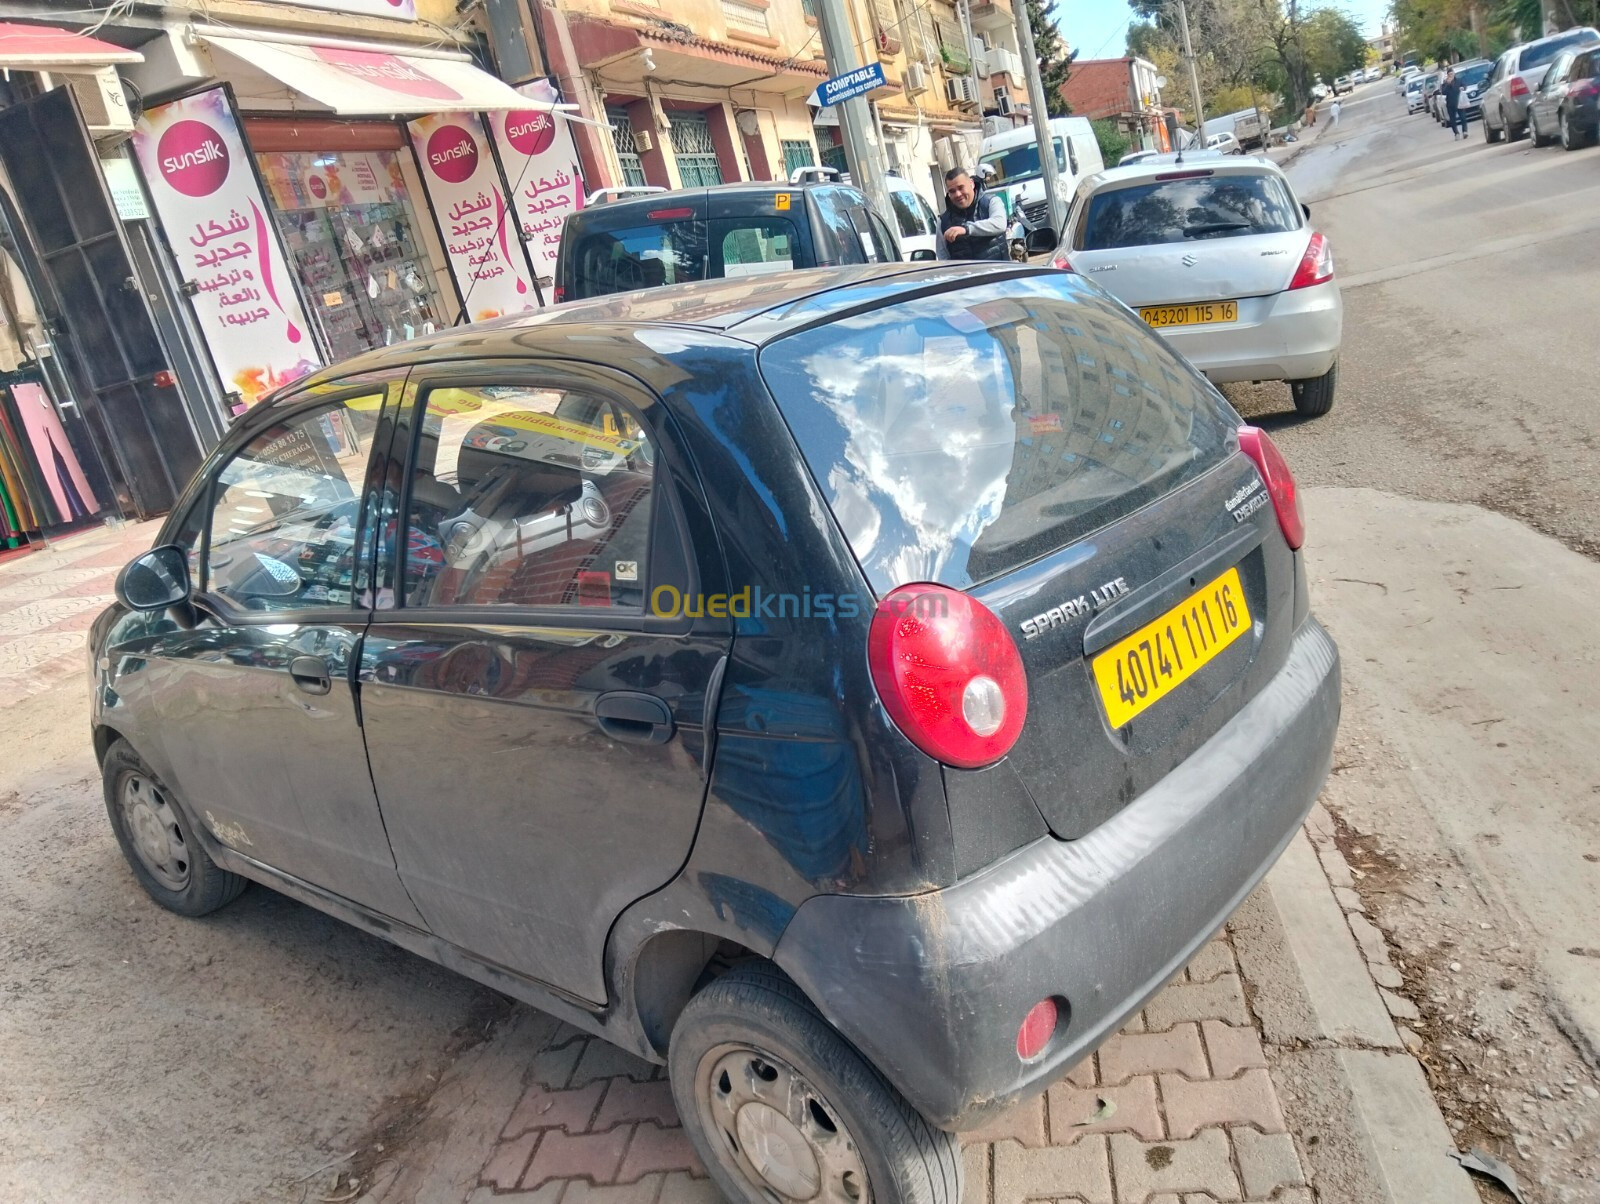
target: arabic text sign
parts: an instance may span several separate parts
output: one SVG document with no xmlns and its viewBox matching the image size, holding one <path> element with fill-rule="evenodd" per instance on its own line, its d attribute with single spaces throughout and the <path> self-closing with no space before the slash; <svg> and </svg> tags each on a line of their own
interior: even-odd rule
<svg viewBox="0 0 1600 1204">
<path fill-rule="evenodd" d="M 276 388 L 300 378 L 321 364 L 274 225 L 224 90 L 218 87 L 145 111 L 133 135 L 136 156 L 157 212 L 167 232 L 182 278 L 194 287 L 193 309 L 226 389 L 238 391 L 249 404 Z"/>
<path fill-rule="evenodd" d="M 507 180 L 511 183 L 515 215 L 537 275 L 543 279 L 553 278 L 564 219 L 568 214 L 582 208 L 586 192 L 570 127 L 553 113 L 532 110 L 493 113 L 489 119 Z M 554 103 L 561 97 L 546 81 L 536 81 L 517 89 L 532 100 Z"/>
<path fill-rule="evenodd" d="M 881 63 L 874 63 L 825 81 L 819 85 L 813 95 L 816 103 L 824 108 L 867 93 L 877 88 L 886 86 L 886 77 Z"/>
<path fill-rule="evenodd" d="M 469 112 L 425 115 L 408 123 L 411 139 L 422 166 L 422 177 L 443 236 L 450 266 L 470 322 L 538 308 L 540 303 L 518 234 L 516 215 L 510 211 L 495 162 L 478 116 Z"/>
</svg>

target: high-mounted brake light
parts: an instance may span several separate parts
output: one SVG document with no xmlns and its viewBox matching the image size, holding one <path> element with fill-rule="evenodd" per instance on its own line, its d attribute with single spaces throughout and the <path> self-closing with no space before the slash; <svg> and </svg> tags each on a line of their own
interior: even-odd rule
<svg viewBox="0 0 1600 1204">
<path fill-rule="evenodd" d="M 1281 452 L 1267 434 L 1259 428 L 1244 425 L 1238 429 L 1239 449 L 1253 461 L 1266 487 L 1286 541 L 1291 549 L 1300 549 L 1305 538 L 1305 523 L 1295 480 Z"/>
<path fill-rule="evenodd" d="M 1321 232 L 1313 232 L 1294 276 L 1289 286 L 1291 290 L 1322 284 L 1332 279 L 1335 271 L 1330 243 Z"/>
<path fill-rule="evenodd" d="M 649 211 L 647 215 L 650 220 L 679 220 L 694 217 L 694 211 L 692 207 L 679 207 Z"/>
<path fill-rule="evenodd" d="M 1208 177 L 1214 175 L 1214 171 L 1210 169 L 1198 169 L 1194 170 L 1158 174 L 1153 178 L 1158 182 L 1172 181 Z"/>
<path fill-rule="evenodd" d="M 1027 713 L 1027 681 L 1018 650 L 1008 630 L 991 610 L 965 593 L 938 584 L 920 583 L 900 587 L 881 599 L 869 630 L 868 663 L 877 692 L 894 723 L 918 748 L 940 762 L 960 768 L 977 768 L 1005 757 L 1020 735 Z"/>
</svg>

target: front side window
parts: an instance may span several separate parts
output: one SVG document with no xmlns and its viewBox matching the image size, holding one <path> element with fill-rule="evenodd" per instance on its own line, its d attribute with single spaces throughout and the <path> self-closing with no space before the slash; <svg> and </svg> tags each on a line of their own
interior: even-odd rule
<svg viewBox="0 0 1600 1204">
<path fill-rule="evenodd" d="M 516 385 L 435 386 L 426 395 L 420 437 L 410 479 L 404 577 L 406 606 L 539 607 L 585 606 L 642 609 L 645 593 L 655 457 L 649 436 L 633 413 L 616 402 L 573 391 Z"/>
<path fill-rule="evenodd" d="M 1102 191 L 1091 199 L 1082 232 L 1082 245 L 1077 249 L 1092 251 L 1248 235 L 1285 233 L 1301 228 L 1301 216 L 1285 183 L 1275 176 L 1227 174 L 1150 182 Z"/>
<path fill-rule="evenodd" d="M 1042 176 L 1037 142 L 1030 141 L 1022 145 L 1002 151 L 993 152 L 983 156 L 981 162 L 995 168 L 994 185 Z M 1058 174 L 1068 171 L 1067 151 L 1060 137 L 1052 139 Z"/>
<path fill-rule="evenodd" d="M 213 481 L 200 587 L 246 610 L 277 612 L 320 607 L 351 607 L 358 573 L 358 533 L 362 492 L 372 442 L 384 403 L 382 392 L 294 415 L 260 433 L 222 466 Z"/>
</svg>

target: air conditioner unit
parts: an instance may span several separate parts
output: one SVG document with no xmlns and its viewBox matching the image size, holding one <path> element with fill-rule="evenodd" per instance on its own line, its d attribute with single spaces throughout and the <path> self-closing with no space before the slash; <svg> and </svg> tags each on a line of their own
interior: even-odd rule
<svg viewBox="0 0 1600 1204">
<path fill-rule="evenodd" d="M 973 80 L 967 76 L 955 76 L 946 80 L 946 95 L 948 103 L 962 105 L 972 105 L 977 103 L 976 87 Z"/>
<path fill-rule="evenodd" d="M 947 171 L 955 167 L 964 166 L 962 158 L 955 139 L 947 136 L 935 140 L 934 147 L 935 160 L 941 172 Z"/>
<path fill-rule="evenodd" d="M 988 72 L 992 74 L 1006 74 L 1019 81 L 1022 77 L 1022 63 L 1018 55 L 1004 47 L 993 47 L 986 54 Z"/>
<path fill-rule="evenodd" d="M 913 62 L 906 66 L 903 76 L 903 89 L 909 95 L 915 95 L 926 91 L 928 84 L 928 68 L 920 63 Z"/>
<path fill-rule="evenodd" d="M 1012 114 L 1014 106 L 1008 90 L 1004 89 L 995 89 L 995 103 L 998 113 L 1005 117 Z"/>
<path fill-rule="evenodd" d="M 46 87 L 68 86 L 75 94 L 89 134 L 96 142 L 118 141 L 132 134 L 135 119 L 116 69 L 109 66 L 94 70 L 78 72 L 52 72 L 45 76 Z"/>
</svg>

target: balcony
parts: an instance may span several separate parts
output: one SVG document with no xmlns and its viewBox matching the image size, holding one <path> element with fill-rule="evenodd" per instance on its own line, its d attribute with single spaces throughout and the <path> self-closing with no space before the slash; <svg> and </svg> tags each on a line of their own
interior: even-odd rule
<svg viewBox="0 0 1600 1204">
<path fill-rule="evenodd" d="M 970 24 L 974 31 L 983 32 L 1014 27 L 1013 11 L 1009 2 L 996 2 L 990 0 L 988 2 L 973 4 L 969 13 Z"/>
<path fill-rule="evenodd" d="M 1019 82 L 1023 79 L 1023 68 L 1021 59 L 1014 51 L 1001 47 L 995 47 L 988 50 L 985 58 L 986 66 L 990 76 L 1004 74 Z"/>
</svg>

